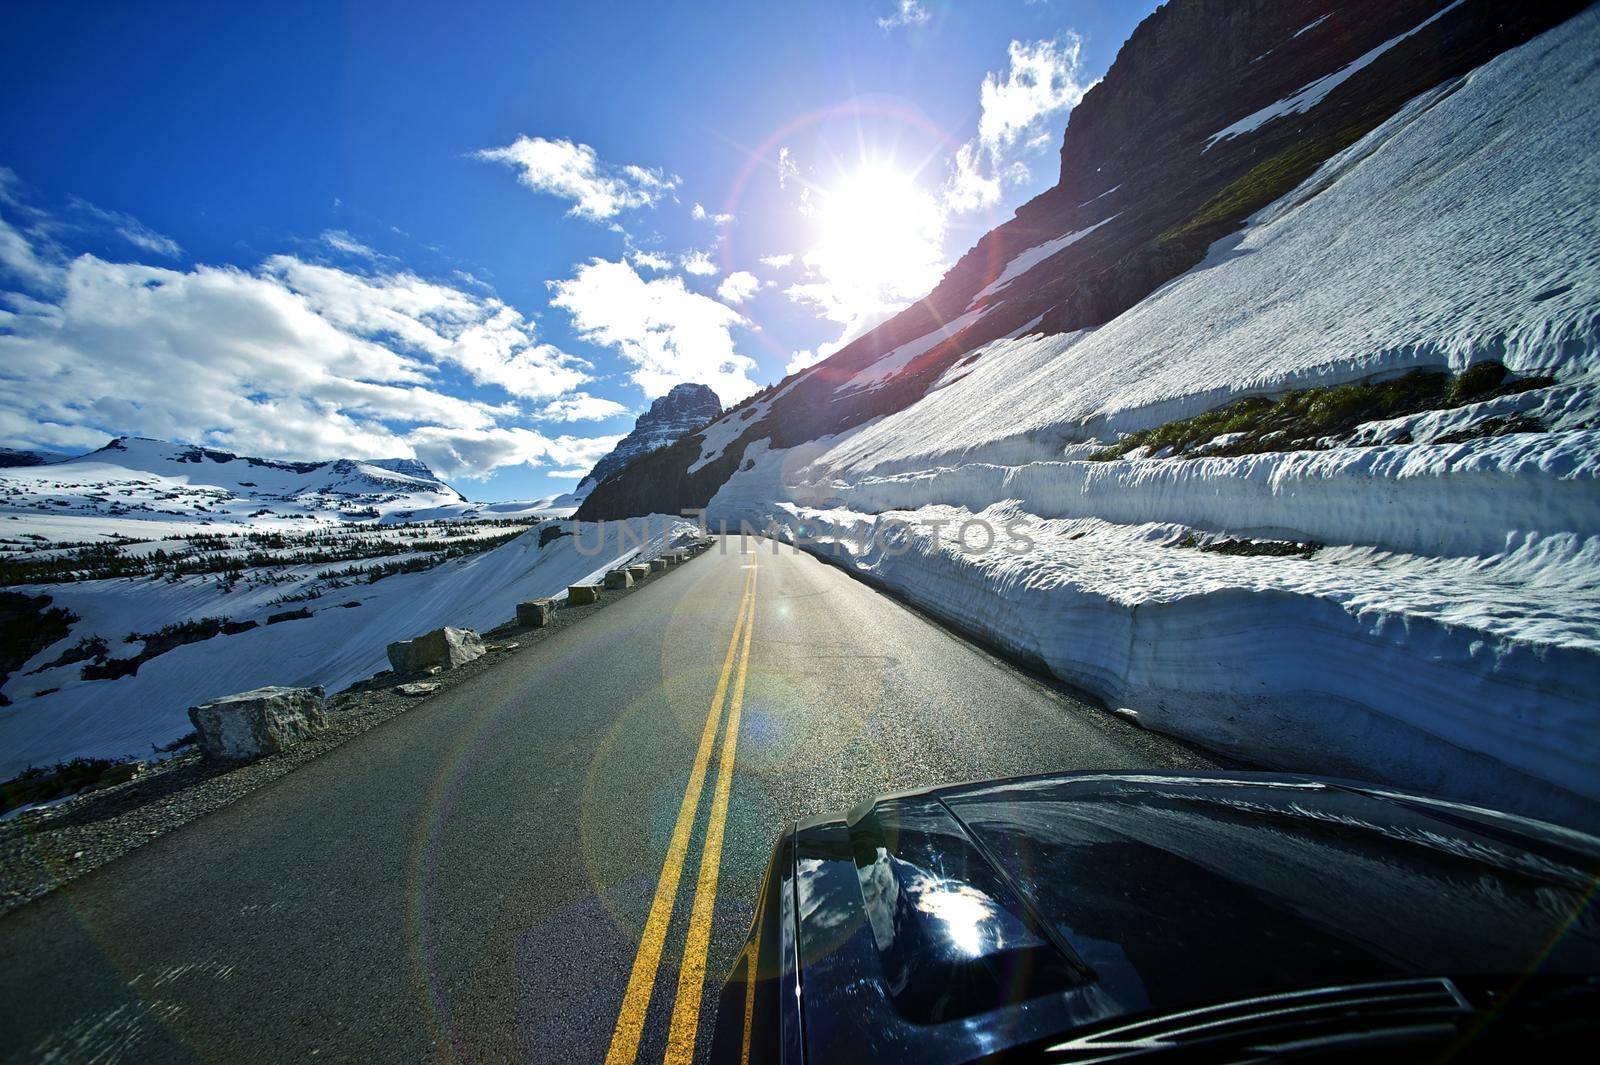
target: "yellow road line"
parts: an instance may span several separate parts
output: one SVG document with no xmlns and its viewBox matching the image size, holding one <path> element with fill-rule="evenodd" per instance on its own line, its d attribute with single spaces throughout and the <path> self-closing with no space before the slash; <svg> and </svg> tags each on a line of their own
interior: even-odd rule
<svg viewBox="0 0 1600 1065">
<path fill-rule="evenodd" d="M 692 1062 L 707 962 L 712 916 L 716 894 L 748 666 L 755 601 L 754 578 L 760 570 L 752 568 L 750 616 L 743 633 L 743 643 L 719 761 L 717 781 L 704 845 L 664 1060 L 665 1065 L 688 1065 Z"/>
<path fill-rule="evenodd" d="M 736 622 L 675 825 L 657 887 L 642 935 L 606 1058 L 607 1065 L 631 1065 L 635 1060 L 646 1016 L 703 786 L 716 736 L 741 635 L 753 613 L 754 569 L 746 573 L 746 582 Z"/>
</svg>

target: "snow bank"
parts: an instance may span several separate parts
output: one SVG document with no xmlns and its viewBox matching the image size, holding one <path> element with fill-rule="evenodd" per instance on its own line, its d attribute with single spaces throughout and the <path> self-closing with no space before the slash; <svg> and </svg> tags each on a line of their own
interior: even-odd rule
<svg viewBox="0 0 1600 1065">
<path fill-rule="evenodd" d="M 540 546 L 538 528 L 495 549 L 417 573 L 392 575 L 375 583 L 351 585 L 305 603 L 273 604 L 287 587 L 267 586 L 223 594 L 205 577 L 171 583 L 139 579 L 36 586 L 20 590 L 45 594 L 80 617 L 68 637 L 43 650 L 13 675 L 3 689 L 14 705 L 0 709 L 0 780 L 27 768 L 77 756 L 149 755 L 150 745 L 165 743 L 190 731 L 186 708 L 204 700 L 268 684 L 299 686 L 323 684 L 332 692 L 387 668 L 386 644 L 448 624 L 486 630 L 510 620 L 519 601 L 562 594 L 568 585 L 596 581 L 605 570 L 634 557 L 650 557 L 693 534 L 692 522 L 655 515 L 622 523 L 572 524 L 573 533 Z M 237 620 L 264 620 L 267 614 L 306 606 L 314 615 L 183 646 L 144 662 L 136 675 L 113 680 L 83 681 L 78 664 L 27 674 L 87 635 L 103 635 L 115 656 L 125 657 L 138 648 L 121 642 L 127 632 L 150 632 L 182 619 L 227 615 Z"/>
<path fill-rule="evenodd" d="M 789 451 L 758 440 L 707 507 L 710 522 L 782 523 L 780 533 L 1136 715 L 1145 724 L 1272 767 L 1361 778 L 1467 798 L 1590 827 L 1600 825 L 1600 248 L 1594 237 L 1594 190 L 1600 187 L 1600 10 L 1592 10 L 1468 75 L 1424 94 L 1211 250 L 1205 261 L 1104 326 L 1065 335 L 1011 337 L 986 345 L 910 408 Z M 1372 423 L 1357 432 L 1355 446 L 1230 458 L 1083 461 L 1092 443 L 1208 410 L 1241 397 L 1492 360 L 1559 383 L 1479 404 Z M 1313 540 L 1328 545 L 1303 558 L 1204 551 L 1228 538 Z M 1444 444 L 1438 438 L 1510 413 L 1536 417 L 1548 430 Z"/>
<path fill-rule="evenodd" d="M 1450 556 L 1495 553 L 1520 537 L 1550 529 L 1600 536 L 1600 430 L 1564 434 L 1519 434 L 1447 445 L 1370 447 L 1173 461 L 1039 462 L 1016 466 L 975 463 L 829 484 L 832 497 L 845 506 L 870 512 L 916 508 L 941 503 L 981 510 L 1006 500 L 1025 500 L 1034 515 L 1056 518 L 1097 517 L 1121 523 L 1168 522 L 1244 536 L 1287 538 Z"/>
<path fill-rule="evenodd" d="M 1600 539 L 1531 542 L 1494 558 L 1446 561 L 1349 548 L 1312 559 L 1230 557 L 1176 545 L 1177 527 L 1037 519 L 1013 505 L 976 513 L 951 506 L 867 516 L 842 509 L 790 511 L 811 535 L 810 548 L 892 588 L 916 604 L 1033 661 L 1118 707 L 1133 708 L 1143 724 L 1267 766 L 1387 782 L 1592 826 L 1600 822 L 1600 740 L 1594 696 L 1600 685 L 1600 599 L 1592 573 L 1600 559 Z M 962 523 L 977 519 L 1000 531 L 994 547 L 968 554 L 960 538 Z M 1574 620 L 1548 605 L 1577 593 L 1588 613 L 1581 639 L 1573 636 Z M 911 522 L 909 542 L 882 531 L 889 522 Z M 1561 633 L 1538 632 L 1540 618 L 1554 620 Z M 965 547 L 977 549 L 986 538 L 970 531 Z M 1033 541 L 1024 551 L 1008 527 Z"/>
</svg>

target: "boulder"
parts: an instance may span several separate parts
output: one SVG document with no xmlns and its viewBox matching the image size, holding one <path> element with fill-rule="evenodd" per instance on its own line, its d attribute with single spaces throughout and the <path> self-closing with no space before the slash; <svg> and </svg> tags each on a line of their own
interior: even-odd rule
<svg viewBox="0 0 1600 1065">
<path fill-rule="evenodd" d="M 486 652 L 483 643 L 474 630 L 445 627 L 408 640 L 391 643 L 386 650 L 395 673 L 408 674 L 427 672 L 433 667 L 452 669 L 478 658 Z"/>
<path fill-rule="evenodd" d="M 519 603 L 516 608 L 517 623 L 525 627 L 540 628 L 549 624 L 558 605 L 557 600 L 553 598 L 542 598 L 531 601 Z"/>
<path fill-rule="evenodd" d="M 189 709 L 189 717 L 195 728 L 200 749 L 206 758 L 213 761 L 246 761 L 282 751 L 323 731 L 329 725 L 324 689 L 269 686 L 212 700 Z"/>
<path fill-rule="evenodd" d="M 604 579 L 605 588 L 614 590 L 632 587 L 634 582 L 630 571 L 626 569 L 618 569 L 607 572 Z"/>
<path fill-rule="evenodd" d="M 586 605 L 597 603 L 600 597 L 600 588 L 592 585 L 576 585 L 568 587 L 567 596 L 567 606 Z"/>
<path fill-rule="evenodd" d="M 657 558 L 649 561 L 649 570 L 651 573 L 664 571 L 667 567 L 667 562 L 662 558 Z"/>
<path fill-rule="evenodd" d="M 647 578 L 650 572 L 650 567 L 646 564 L 636 564 L 628 567 L 626 572 L 636 581 L 642 581 Z"/>
</svg>

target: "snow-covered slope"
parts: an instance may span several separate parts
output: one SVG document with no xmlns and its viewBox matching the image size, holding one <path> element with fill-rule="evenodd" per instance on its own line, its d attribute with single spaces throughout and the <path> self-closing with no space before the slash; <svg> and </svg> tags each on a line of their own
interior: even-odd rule
<svg viewBox="0 0 1600 1065">
<path fill-rule="evenodd" d="M 789 448 L 753 434 L 733 446 L 737 465 L 709 506 L 711 519 L 782 522 L 790 535 L 1163 729 L 1268 765 L 1378 779 L 1495 803 L 1592 826 L 1600 816 L 1600 400 L 1600 10 L 1592 9 L 1469 73 L 1422 93 L 1211 248 L 1202 262 L 1100 327 L 998 340 L 956 357 L 917 403 Z M 1244 397 L 1388 378 L 1416 370 L 1456 373 L 1494 360 L 1527 382 L 1482 399 L 1374 422 L 1310 448 L 1207 457 L 1099 451 L 1128 432 L 1167 425 Z M 1030 284 L 1026 271 L 1000 291 Z"/>
<path fill-rule="evenodd" d="M 32 656 L 3 687 L 12 705 L 0 707 L 0 780 L 27 768 L 77 756 L 149 756 L 151 744 L 165 744 L 190 731 L 186 708 L 210 698 L 263 685 L 326 685 L 332 692 L 386 668 L 386 644 L 447 624 L 486 630 L 511 619 L 520 600 L 563 594 L 568 584 L 587 583 L 629 557 L 651 557 L 693 533 L 693 525 L 677 518 L 652 518 L 598 526 L 565 524 L 568 534 L 549 538 L 540 527 L 484 553 L 443 563 L 424 572 L 396 574 L 375 582 L 318 579 L 319 565 L 288 567 L 267 580 L 224 590 L 209 576 L 193 576 L 171 581 L 134 578 L 22 587 L 19 592 L 49 595 L 54 606 L 77 616 L 68 635 Z M 81 660 L 46 668 L 77 642 L 98 636 L 106 642 L 112 659 L 129 658 L 141 644 L 123 640 L 130 633 L 151 633 L 178 621 L 222 617 L 256 627 L 183 645 L 144 661 L 133 676 L 85 680 Z M 306 614 L 268 623 L 273 614 Z"/>
<path fill-rule="evenodd" d="M 1591 372 L 1600 331 L 1600 250 L 1594 215 L 1600 176 L 1600 86 L 1581 55 L 1591 14 L 1495 64 L 1418 97 L 1391 120 L 1325 164 L 1304 186 L 1259 214 L 1245 230 L 1215 244 L 1204 262 L 1100 329 L 1000 342 L 983 350 L 969 376 L 856 436 L 834 459 L 860 473 L 986 456 L 1054 458 L 1072 444 L 1186 417 L 1239 395 L 1331 384 L 1424 367 L 1461 369 L 1475 361 L 1496 359 L 1518 373 L 1573 377 Z M 1518 133 L 1514 152 L 1505 141 L 1511 129 Z"/>
<path fill-rule="evenodd" d="M 6 468 L 0 479 L 0 535 L 33 534 L 51 540 L 89 540 L 113 537 L 144 538 L 218 531 L 229 526 L 303 529 L 321 524 L 513 517 L 545 513 L 534 503 L 472 503 L 416 459 L 340 460 L 294 463 L 237 456 L 227 452 L 143 438 L 121 438 L 92 453 L 47 465 Z"/>
</svg>

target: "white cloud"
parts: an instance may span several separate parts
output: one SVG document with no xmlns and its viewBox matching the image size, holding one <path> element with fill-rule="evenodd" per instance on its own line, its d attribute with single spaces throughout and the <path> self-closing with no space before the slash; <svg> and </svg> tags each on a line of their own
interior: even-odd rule
<svg viewBox="0 0 1600 1065">
<path fill-rule="evenodd" d="M 982 110 L 979 125 L 979 140 L 992 151 L 1008 148 L 1022 135 L 1039 132 L 1040 122 L 1076 106 L 1089 86 L 1080 80 L 1082 38 L 1069 31 L 1062 39 L 1036 41 L 1029 45 L 1013 40 L 1009 47 L 1010 68 L 1003 82 L 994 74 L 987 75 L 981 89 L 980 99 Z"/>
<path fill-rule="evenodd" d="M 330 229 L 320 234 L 320 240 L 329 247 L 338 252 L 369 260 L 377 260 L 380 254 L 344 230 Z"/>
<path fill-rule="evenodd" d="M 959 147 L 952 161 L 951 175 L 944 190 L 944 202 L 947 210 L 955 214 L 967 213 L 993 206 L 1001 198 L 1001 180 L 986 171 L 983 149 L 977 142 L 970 142 Z"/>
<path fill-rule="evenodd" d="M 772 269 L 785 269 L 792 265 L 795 260 L 795 254 L 788 254 L 774 255 L 761 257 L 759 261 L 764 265 Z"/>
<path fill-rule="evenodd" d="M 877 25 L 886 31 L 902 26 L 921 25 L 929 20 L 930 14 L 924 5 L 920 0 L 898 0 L 895 9 L 889 16 L 877 18 Z"/>
<path fill-rule="evenodd" d="M 693 218 L 697 220 L 710 221 L 713 225 L 720 226 L 730 224 L 736 219 L 732 213 L 710 213 L 698 202 L 694 202 L 691 213 Z"/>
<path fill-rule="evenodd" d="M 438 427 L 424 427 L 411 432 L 406 439 L 415 454 L 443 477 L 469 480 L 480 479 L 497 468 L 519 465 L 537 465 L 546 461 L 559 466 L 582 464 L 587 468 L 614 447 L 620 436 L 581 438 L 562 436 L 553 439 L 533 430 L 519 427 L 476 430 L 456 430 Z M 552 470 L 551 475 L 564 475 Z"/>
<path fill-rule="evenodd" d="M 1082 39 L 1077 33 L 1068 30 L 1060 39 L 1029 42 L 1012 41 L 1008 48 L 1009 64 L 1004 76 L 992 72 L 986 75 L 980 90 L 981 113 L 976 138 L 961 146 L 952 160 L 951 175 L 943 193 L 946 207 L 952 213 L 965 213 L 992 206 L 1001 198 L 1002 186 L 1028 180 L 1029 168 L 1014 154 L 1042 151 L 1053 142 L 1063 114 L 1075 107 L 1092 83 L 1082 80 L 1081 59 Z"/>
<path fill-rule="evenodd" d="M 634 250 L 628 253 L 628 257 L 636 266 L 659 272 L 664 272 L 672 268 L 673 263 L 670 258 L 648 251 Z"/>
<path fill-rule="evenodd" d="M 537 417 L 544 420 L 566 422 L 603 419 L 627 413 L 628 408 L 620 403 L 583 392 L 577 392 L 571 395 L 552 401 L 537 412 Z"/>
<path fill-rule="evenodd" d="M 738 312 L 709 297 L 688 290 L 679 276 L 645 280 L 627 263 L 595 259 L 579 268 L 574 277 L 551 284 L 555 294 L 551 304 L 569 312 L 575 327 L 589 342 L 614 347 L 635 367 L 631 378 L 651 397 L 662 395 L 677 383 L 692 382 L 709 385 L 728 404 L 755 392 L 757 387 L 747 374 L 756 368 L 753 360 L 734 351 L 731 329 L 748 324 Z"/>
<path fill-rule="evenodd" d="M 48 292 L 56 291 L 65 279 L 65 272 L 62 266 L 39 254 L 32 242 L 4 218 L 0 216 L 0 277 L 9 276 L 36 290 Z"/>
<path fill-rule="evenodd" d="M 795 373 L 819 362 L 826 358 L 828 353 L 821 349 L 816 350 L 800 350 L 793 352 L 792 356 L 785 369 L 786 375 Z M 838 346 L 833 346 L 836 351 Z"/>
<path fill-rule="evenodd" d="M 714 276 L 719 272 L 719 268 L 712 260 L 708 252 L 697 250 L 681 256 L 680 262 L 684 270 L 691 274 L 699 276 Z"/>
<path fill-rule="evenodd" d="M 607 454 L 611 452 L 622 438 L 622 434 L 591 437 L 576 437 L 565 435 L 554 438 L 550 443 L 549 458 L 558 465 L 568 467 L 582 466 L 587 470 Z"/>
<path fill-rule="evenodd" d="M 480 297 L 406 273 L 366 277 L 330 267 L 309 264 L 289 256 L 274 256 L 263 263 L 262 274 L 279 280 L 326 320 L 354 335 L 385 340 L 403 350 L 419 352 L 464 369 L 476 383 L 495 385 L 512 395 L 527 398 L 550 398 L 571 390 L 589 379 L 585 363 L 547 344 L 536 343 L 532 324 L 497 298 Z"/>
<path fill-rule="evenodd" d="M 762 287 L 759 279 L 747 271 L 735 271 L 727 276 L 717 288 L 717 295 L 726 302 L 736 304 L 741 303 L 753 296 Z"/>
<path fill-rule="evenodd" d="M 680 183 L 678 178 L 658 170 L 631 165 L 616 167 L 602 163 L 591 146 L 566 140 L 519 136 L 511 145 L 475 152 L 479 159 L 507 164 L 518 172 L 518 181 L 532 189 L 574 202 L 569 213 L 595 221 L 607 220 L 626 209 L 651 206 Z"/>
<path fill-rule="evenodd" d="M 124 240 L 140 250 L 170 258 L 179 258 L 183 248 L 174 240 L 153 230 L 131 215 L 102 208 L 74 196 L 70 202 L 72 208 L 96 223 L 108 227 Z"/>
<path fill-rule="evenodd" d="M 199 265 L 187 271 L 80 256 L 63 266 L 41 265 L 53 279 L 49 301 L 7 293 L 0 314 L 0 441 L 15 445 L 92 446 L 124 433 L 203 443 L 254 455 L 297 459 L 410 455 L 426 446 L 439 456 L 446 441 L 462 441 L 448 467 L 451 475 L 482 476 L 497 466 L 536 454 L 529 431 L 502 424 L 520 414 L 517 406 L 449 393 L 439 382 L 446 367 L 519 396 L 553 398 L 588 379 L 583 362 L 536 342 L 531 323 L 497 299 L 481 297 L 405 274 L 365 276 L 275 255 L 254 271 Z M 566 436 L 546 443 L 543 460 L 567 466 L 581 446 Z M 18 233 L 11 258 L 44 262 Z"/>
<path fill-rule="evenodd" d="M 778 157 L 778 176 L 780 190 L 785 189 L 790 181 L 799 181 L 800 177 L 797 165 L 789 148 L 781 146 Z"/>
</svg>

